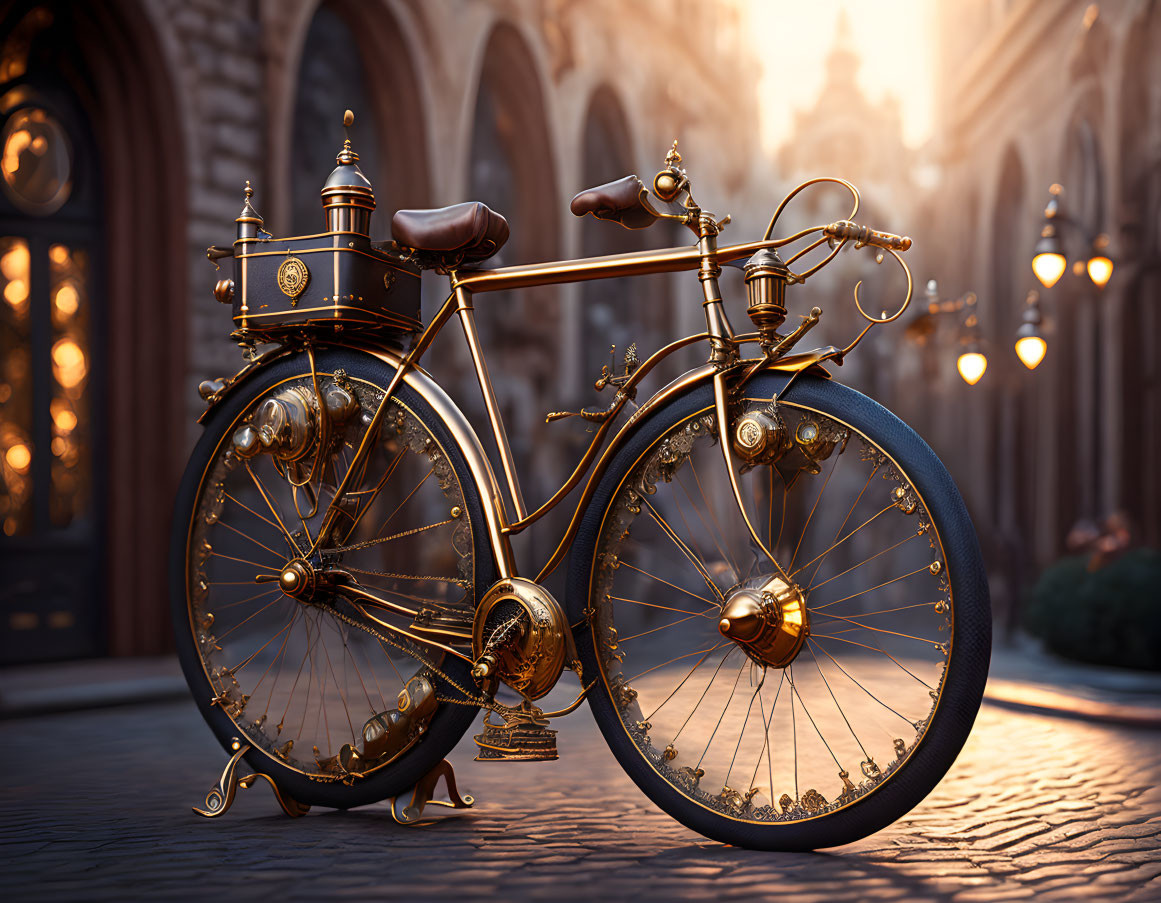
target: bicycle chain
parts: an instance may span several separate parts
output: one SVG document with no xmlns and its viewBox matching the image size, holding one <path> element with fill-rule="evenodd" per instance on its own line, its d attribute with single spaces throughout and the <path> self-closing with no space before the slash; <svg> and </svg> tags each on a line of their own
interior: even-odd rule
<svg viewBox="0 0 1161 903">
<path fill-rule="evenodd" d="M 475 696 L 463 688 L 445 672 L 427 660 L 415 650 L 404 647 L 401 643 L 371 627 L 362 623 L 331 607 L 330 613 L 338 619 L 358 629 L 365 631 L 380 641 L 397 649 L 407 655 L 418 660 L 425 667 L 463 695 L 464 700 L 436 695 L 437 701 L 483 708 L 502 714 L 511 708 L 479 696 Z"/>
</svg>

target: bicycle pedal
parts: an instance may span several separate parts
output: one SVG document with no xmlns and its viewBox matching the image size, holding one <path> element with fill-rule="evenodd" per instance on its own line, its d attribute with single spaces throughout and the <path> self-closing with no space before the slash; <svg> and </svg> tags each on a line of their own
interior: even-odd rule
<svg viewBox="0 0 1161 903">
<path fill-rule="evenodd" d="M 482 732 L 473 738 L 480 750 L 474 760 L 484 762 L 509 761 L 549 761 L 558 759 L 556 739 L 557 731 L 547 728 L 548 721 L 537 707 L 526 702 L 521 708 L 504 712 L 504 724 L 493 724 L 490 719 L 491 711 L 485 715 Z"/>
</svg>

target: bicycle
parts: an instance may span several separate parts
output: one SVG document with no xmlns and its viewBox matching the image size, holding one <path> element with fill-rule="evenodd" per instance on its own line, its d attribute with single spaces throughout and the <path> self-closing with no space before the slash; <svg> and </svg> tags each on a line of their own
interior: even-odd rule
<svg viewBox="0 0 1161 903">
<path fill-rule="evenodd" d="M 417 821 L 444 775 L 453 806 L 465 806 L 445 757 L 484 708 L 478 760 L 556 759 L 551 721 L 587 701 L 614 756 L 641 790 L 666 812 L 710 839 L 760 849 L 809 849 L 846 843 L 885 827 L 920 802 L 949 768 L 967 738 L 982 697 L 990 648 L 989 598 L 977 540 L 964 504 L 942 463 L 911 429 L 872 400 L 836 382 L 823 364 L 841 364 L 872 327 L 896 321 L 910 305 L 912 277 L 902 257 L 911 240 L 857 225 L 858 191 L 842 178 L 813 179 L 786 195 L 760 241 L 719 245 L 725 223 L 697 204 L 676 141 L 649 187 L 634 175 L 577 194 L 571 211 L 636 229 L 676 221 L 695 233 L 696 246 L 490 269 L 481 266 L 508 238 L 505 218 L 478 203 L 394 214 L 391 242 L 368 238 L 374 197 L 348 136 L 322 192 L 326 232 L 279 240 L 263 231 L 248 182 L 234 244 L 207 252 L 235 269 L 213 292 L 233 307 L 234 333 L 248 361 L 234 377 L 203 382 L 204 428 L 178 493 L 171 549 L 171 588 L 179 655 L 198 707 L 232 758 L 200 813 L 220 816 L 241 788 L 264 778 L 292 816 L 314 805 L 345 808 L 390 798 L 397 821 Z M 475 325 L 473 298 L 486 292 L 599 278 L 696 270 L 707 327 L 640 359 L 631 347 L 621 368 L 606 366 L 594 388 L 614 391 L 606 407 L 548 414 L 549 421 L 580 416 L 594 434 L 573 471 L 544 503 L 528 511 Z M 787 287 L 807 281 L 848 245 L 892 257 L 906 273 L 907 295 L 894 313 L 873 317 L 853 298 L 866 324 L 847 346 L 792 351 L 823 313 L 817 307 L 785 334 Z M 459 320 L 481 390 L 506 495 L 472 426 L 419 363 L 433 339 L 454 316 Z M 848 191 L 854 204 L 847 219 L 774 238 L 779 217 L 800 191 L 825 182 Z M 519 568 L 510 541 L 580 489 L 574 512 L 554 552 L 535 572 Z M 708 348 L 707 361 L 637 404 L 637 386 L 667 356 L 696 343 Z M 742 262 L 752 333 L 734 332 L 718 285 L 722 266 Z M 449 278 L 449 294 L 428 324 L 421 323 L 418 286 L 425 270 Z M 572 706 L 547 714 L 536 706 L 569 667 L 583 687 Z M 567 564 L 563 605 L 542 586 L 549 574 Z M 799 273 L 790 267 L 817 248 L 822 260 Z M 510 707 L 496 696 L 503 683 L 522 700 Z"/>
</svg>

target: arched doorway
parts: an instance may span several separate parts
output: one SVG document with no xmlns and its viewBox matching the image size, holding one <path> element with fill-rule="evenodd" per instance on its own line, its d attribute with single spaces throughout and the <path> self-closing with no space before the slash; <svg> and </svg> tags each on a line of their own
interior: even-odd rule
<svg viewBox="0 0 1161 903">
<path fill-rule="evenodd" d="M 360 157 L 360 167 L 373 184 L 379 213 L 373 230 L 387 236 L 391 213 L 400 208 L 427 207 L 430 202 L 430 174 L 421 101 L 411 54 L 395 20 L 386 9 L 351 0 L 329 0 L 316 9 L 303 42 L 297 76 L 290 139 L 291 218 L 290 229 L 293 234 L 310 234 L 323 228 L 323 216 L 318 190 L 333 167 L 343 134 L 341 123 L 344 108 L 350 108 L 357 114 L 351 137 Z"/>
<path fill-rule="evenodd" d="M 581 283 L 582 378 L 596 377 L 608 360 L 608 347 L 614 343 L 622 353 L 634 341 L 641 343 L 642 350 L 650 348 L 649 340 L 651 307 L 641 295 L 641 280 L 619 279 Z M 592 94 L 584 120 L 582 182 L 575 190 L 619 179 L 633 172 L 632 147 L 627 118 L 615 93 L 607 86 L 601 86 Z M 645 233 L 623 229 L 617 225 L 587 216 L 581 221 L 581 254 L 587 257 L 643 250 Z"/>
<path fill-rule="evenodd" d="M 184 445 L 184 405 L 177 403 L 184 374 L 184 257 L 181 230 L 157 228 L 168 223 L 184 223 L 185 197 L 168 174 L 180 170 L 182 158 L 164 66 L 141 13 L 112 3 L 97 9 L 62 3 L 25 4 L 10 9 L 0 30 L 6 36 L 0 49 L 0 264 L 3 371 L 0 375 L 0 469 L 0 551 L 6 575 L 0 593 L 0 661 L 11 662 L 115 653 L 157 652 L 169 646 L 169 631 L 164 602 L 169 508 Z"/>
<path fill-rule="evenodd" d="M 468 198 L 483 202 L 509 219 L 511 238 L 488 265 L 504 265 L 560 258 L 560 205 L 541 74 L 528 45 L 514 26 L 503 22 L 495 27 L 486 43 L 479 78 L 468 161 Z M 477 305 L 479 329 L 514 454 L 528 501 L 539 497 L 560 474 L 540 456 L 530 454 L 543 437 L 545 414 L 553 400 L 548 392 L 556 383 L 561 316 L 557 290 L 552 286 L 484 296 Z M 477 419 L 482 407 L 467 405 Z"/>
</svg>

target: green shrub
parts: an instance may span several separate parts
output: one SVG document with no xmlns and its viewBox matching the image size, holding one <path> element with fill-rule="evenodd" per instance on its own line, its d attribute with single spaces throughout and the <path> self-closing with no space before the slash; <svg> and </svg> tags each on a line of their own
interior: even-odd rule
<svg viewBox="0 0 1161 903">
<path fill-rule="evenodd" d="M 1047 568 L 1041 575 L 1025 605 L 1024 625 L 1029 632 L 1043 639 L 1049 649 L 1062 656 L 1091 663 L 1149 670 L 1161 670 L 1161 551 L 1139 548 L 1128 552 L 1111 563 L 1094 571 L 1088 571 L 1088 557 L 1066 557 Z"/>
</svg>

